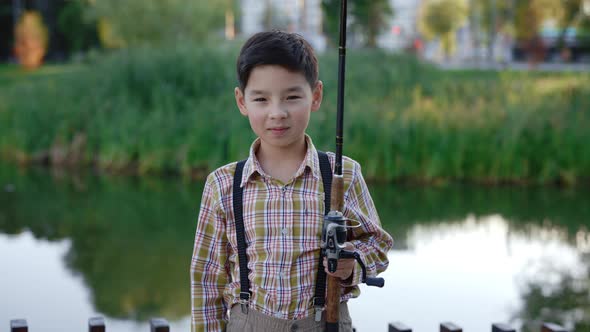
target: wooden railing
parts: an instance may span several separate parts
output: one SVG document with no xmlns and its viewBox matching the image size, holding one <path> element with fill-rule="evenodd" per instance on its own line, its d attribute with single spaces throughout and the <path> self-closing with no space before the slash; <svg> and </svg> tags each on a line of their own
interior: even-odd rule
<svg viewBox="0 0 590 332">
<path fill-rule="evenodd" d="M 169 324 L 166 319 L 160 318 L 151 318 L 150 321 L 150 332 L 170 332 Z M 100 317 L 93 317 L 88 320 L 88 332 L 106 332 L 106 327 L 105 323 L 104 318 Z M 17 319 L 15 320 L 11 320 L 10 324 L 11 328 L 10 332 L 28 332 L 28 327 L 26 319 Z"/>
<path fill-rule="evenodd" d="M 160 318 L 152 318 L 150 321 L 150 332 L 170 332 L 169 324 L 166 319 Z M 106 332 L 106 327 L 104 318 L 100 317 L 93 317 L 88 320 L 88 332 Z M 28 332 L 28 327 L 26 319 L 16 319 L 10 321 L 11 332 Z M 543 323 L 539 332 L 568 332 L 566 329 L 559 325 L 551 323 Z M 442 322 L 440 326 L 439 332 L 463 332 L 463 329 L 457 325 L 451 322 Z M 400 322 L 389 323 L 388 332 L 412 332 L 412 329 Z M 491 332 L 516 332 L 516 330 L 507 324 L 499 323 L 495 323 L 491 325 Z"/>
<path fill-rule="evenodd" d="M 542 324 L 540 332 L 568 332 L 566 329 L 559 325 L 547 322 Z M 451 322 L 445 322 L 440 324 L 439 332 L 463 332 L 463 329 L 457 325 Z M 516 332 L 516 329 L 507 324 L 501 323 L 495 323 L 491 325 L 491 332 Z M 388 328 L 388 332 L 412 332 L 412 329 L 400 322 L 396 322 L 394 323 L 390 323 Z"/>
</svg>

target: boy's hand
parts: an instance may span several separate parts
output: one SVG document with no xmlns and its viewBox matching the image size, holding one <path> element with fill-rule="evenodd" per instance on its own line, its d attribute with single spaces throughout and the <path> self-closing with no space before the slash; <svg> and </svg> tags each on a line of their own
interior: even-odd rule
<svg viewBox="0 0 590 332">
<path fill-rule="evenodd" d="M 348 279 L 352 275 L 354 267 L 356 263 L 355 259 L 350 258 L 344 259 L 338 259 L 337 270 L 333 273 L 329 273 L 327 266 L 327 259 L 328 258 L 324 257 L 323 263 L 326 274 L 335 277 L 339 278 L 342 280 Z M 351 242 L 344 242 L 345 248 L 344 250 L 349 251 L 354 251 L 355 249 Z"/>
</svg>

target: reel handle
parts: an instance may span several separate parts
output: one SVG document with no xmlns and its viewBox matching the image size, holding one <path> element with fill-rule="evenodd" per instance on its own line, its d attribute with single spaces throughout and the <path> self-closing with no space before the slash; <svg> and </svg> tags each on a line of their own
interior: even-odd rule
<svg viewBox="0 0 590 332">
<path fill-rule="evenodd" d="M 381 288 L 383 287 L 385 282 L 383 278 L 379 277 L 370 277 L 366 278 L 366 284 L 369 286 L 373 286 Z"/>
<path fill-rule="evenodd" d="M 362 261 L 360 255 L 356 252 L 342 250 L 340 253 L 340 258 L 354 258 L 358 262 L 361 267 L 362 271 L 362 275 L 361 282 L 367 284 L 368 286 L 383 287 L 385 282 L 383 278 L 379 277 L 366 277 L 366 267 Z"/>
</svg>

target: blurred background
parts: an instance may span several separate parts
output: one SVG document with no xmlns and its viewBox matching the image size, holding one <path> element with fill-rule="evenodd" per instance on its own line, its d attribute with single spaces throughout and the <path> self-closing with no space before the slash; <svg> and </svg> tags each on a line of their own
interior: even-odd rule
<svg viewBox="0 0 590 332">
<path fill-rule="evenodd" d="M 235 61 L 242 43 L 255 32 L 277 28 L 302 34 L 318 52 L 325 95 L 321 111 L 313 114 L 308 130 L 318 148 L 333 151 L 335 129 L 339 0 L 227 0 L 205 1 L 157 0 L 0 0 L 0 327 L 15 318 L 26 318 L 32 331 L 84 331 L 91 316 L 104 316 L 109 331 L 147 331 L 149 317 L 165 317 L 175 331 L 190 329 L 190 292 L 189 269 L 195 227 L 205 176 L 220 165 L 246 157 L 253 135 L 246 119 L 240 116 L 234 104 Z M 521 331 L 538 331 L 542 321 L 551 321 L 576 331 L 590 331 L 590 105 L 590 0 L 351 0 L 349 10 L 344 153 L 360 161 L 384 227 L 396 240 L 382 290 L 363 288 L 361 297 L 349 303 L 356 331 L 386 331 L 388 322 L 401 321 L 418 331 L 437 330 L 439 322 L 452 321 L 470 331 L 488 331 L 492 323 L 505 321 Z"/>
</svg>

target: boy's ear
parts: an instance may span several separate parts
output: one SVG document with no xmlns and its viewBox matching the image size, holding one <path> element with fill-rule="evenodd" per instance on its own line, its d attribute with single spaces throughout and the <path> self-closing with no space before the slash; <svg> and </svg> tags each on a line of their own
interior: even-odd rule
<svg viewBox="0 0 590 332">
<path fill-rule="evenodd" d="M 320 108 L 323 97 L 323 82 L 318 80 L 315 87 L 312 92 L 312 104 L 311 111 L 314 112 L 318 110 Z"/>
<path fill-rule="evenodd" d="M 247 116 L 248 114 L 247 107 L 246 109 L 245 102 L 245 98 L 244 94 L 240 88 L 236 86 L 235 91 L 235 95 L 236 103 L 242 115 Z"/>
</svg>

